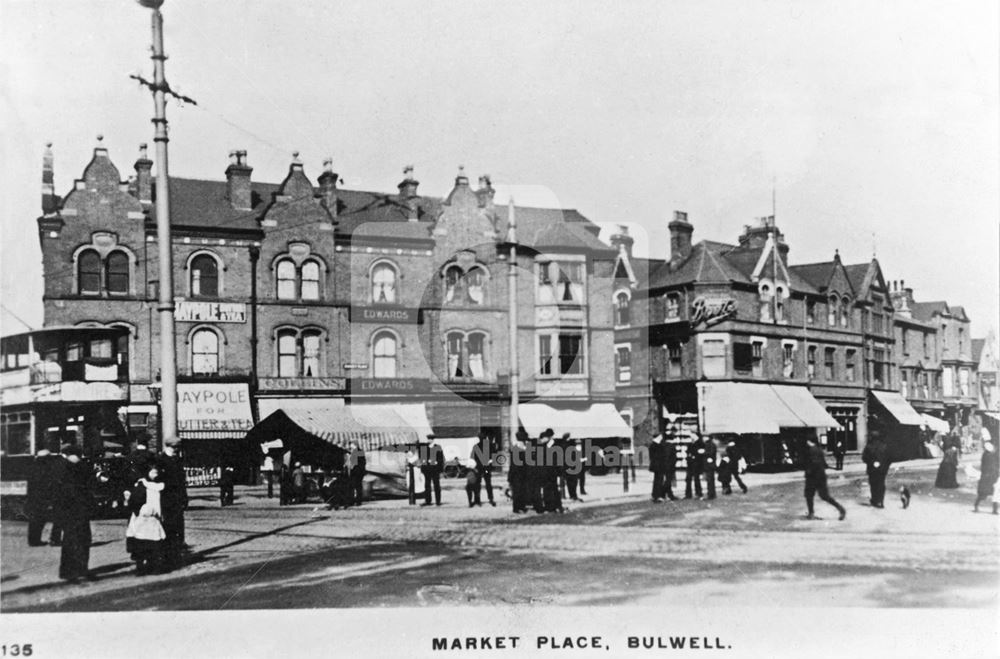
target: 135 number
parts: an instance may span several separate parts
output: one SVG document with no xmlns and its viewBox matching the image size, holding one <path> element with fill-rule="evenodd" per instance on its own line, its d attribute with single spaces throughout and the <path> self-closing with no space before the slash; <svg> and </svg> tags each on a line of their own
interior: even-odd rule
<svg viewBox="0 0 1000 659">
<path fill-rule="evenodd" d="M 10 656 L 15 657 L 20 656 L 27 657 L 32 656 L 33 652 L 32 644 L 17 644 L 7 645 L 0 645 L 0 656 Z"/>
</svg>

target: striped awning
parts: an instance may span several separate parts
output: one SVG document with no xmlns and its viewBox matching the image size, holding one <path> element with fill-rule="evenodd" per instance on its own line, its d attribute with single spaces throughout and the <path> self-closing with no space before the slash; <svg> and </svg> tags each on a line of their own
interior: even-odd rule
<svg viewBox="0 0 1000 659">
<path fill-rule="evenodd" d="M 392 446 L 422 442 L 430 431 L 423 404 L 362 404 L 346 405 L 342 398 L 281 398 L 259 400 L 261 420 L 259 426 L 266 424 L 279 414 L 283 415 L 305 433 L 345 450 L 355 443 L 365 450 L 372 450 Z"/>
</svg>

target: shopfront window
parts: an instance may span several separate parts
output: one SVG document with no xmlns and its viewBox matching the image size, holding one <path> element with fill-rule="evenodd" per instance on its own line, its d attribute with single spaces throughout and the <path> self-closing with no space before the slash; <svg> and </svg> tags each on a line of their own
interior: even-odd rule
<svg viewBox="0 0 1000 659">
<path fill-rule="evenodd" d="M 703 373 L 705 377 L 725 377 L 726 373 L 726 345 L 724 340 L 718 339 L 706 339 L 702 345 L 702 363 Z"/>
</svg>

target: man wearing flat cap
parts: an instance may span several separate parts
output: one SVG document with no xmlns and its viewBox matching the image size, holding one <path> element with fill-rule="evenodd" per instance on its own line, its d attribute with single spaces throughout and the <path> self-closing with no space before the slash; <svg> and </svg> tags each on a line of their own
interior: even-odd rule
<svg viewBox="0 0 1000 659">
<path fill-rule="evenodd" d="M 431 492 L 432 486 L 436 505 L 441 506 L 441 491 L 440 478 L 444 468 L 444 456 L 442 448 L 433 434 L 428 434 L 427 439 L 431 440 L 429 445 L 426 449 L 426 454 L 421 467 L 421 471 L 424 477 L 425 491 L 425 500 L 423 506 L 431 506 Z"/>
</svg>

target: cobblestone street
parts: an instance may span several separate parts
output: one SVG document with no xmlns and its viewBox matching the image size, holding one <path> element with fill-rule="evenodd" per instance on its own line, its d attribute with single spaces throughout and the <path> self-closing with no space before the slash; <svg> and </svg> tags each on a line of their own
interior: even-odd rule
<svg viewBox="0 0 1000 659">
<path fill-rule="evenodd" d="M 187 524 L 192 563 L 172 574 L 137 578 L 124 550 L 122 520 L 95 520 L 91 565 L 100 578 L 95 582 L 67 586 L 56 579 L 58 548 L 26 548 L 24 523 L 3 524 L 3 611 L 21 611 L 391 606 L 467 603 L 526 602 L 557 604 L 606 604 L 689 601 L 701 603 L 919 607 L 996 606 L 998 569 L 997 516 L 971 513 L 972 484 L 948 492 L 932 488 L 934 460 L 898 465 L 889 481 L 909 485 L 914 501 L 906 511 L 891 497 L 882 511 L 866 506 L 867 486 L 857 464 L 831 476 L 831 493 L 849 508 L 847 520 L 838 523 L 834 510 L 817 501 L 819 520 L 805 520 L 800 473 L 748 475 L 749 494 L 655 505 L 647 500 L 648 474 L 643 471 L 627 496 L 617 475 L 591 479 L 589 500 L 563 515 L 514 516 L 501 498 L 498 507 L 467 508 L 457 482 L 449 483 L 443 507 L 409 507 L 405 501 L 379 501 L 348 511 L 317 510 L 315 504 L 280 508 L 257 487 L 239 490 L 237 505 L 222 510 L 209 490 L 195 490 Z"/>
</svg>

